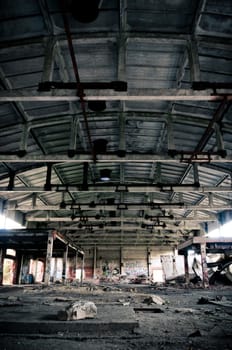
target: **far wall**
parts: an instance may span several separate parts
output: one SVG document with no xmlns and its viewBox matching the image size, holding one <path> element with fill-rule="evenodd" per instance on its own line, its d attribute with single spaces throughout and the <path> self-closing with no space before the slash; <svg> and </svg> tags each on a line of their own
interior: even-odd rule
<svg viewBox="0 0 232 350">
<path fill-rule="evenodd" d="M 145 275 L 155 282 L 163 282 L 164 280 L 184 274 L 184 264 L 183 257 L 175 255 L 175 254 L 171 248 L 157 246 L 149 248 L 140 246 L 138 247 L 96 247 L 98 248 L 91 247 L 85 248 L 85 275 L 86 279 L 109 277 L 107 278 L 116 278 L 120 275 L 124 275 L 131 279 L 132 279 L 139 275 Z"/>
</svg>

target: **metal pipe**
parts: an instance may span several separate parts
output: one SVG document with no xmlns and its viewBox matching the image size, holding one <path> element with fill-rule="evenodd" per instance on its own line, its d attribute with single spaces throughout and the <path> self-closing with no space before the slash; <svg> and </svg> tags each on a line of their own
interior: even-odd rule
<svg viewBox="0 0 232 350">
<path fill-rule="evenodd" d="M 65 12 L 66 6 L 65 0 L 61 0 L 63 10 L 62 12 L 62 16 L 67 39 L 71 58 L 77 86 L 77 96 L 79 97 L 82 111 L 84 118 L 89 144 L 93 158 L 94 162 L 96 161 L 96 156 L 93 147 L 88 123 L 86 110 L 85 106 L 84 95 L 83 87 L 80 81 L 80 77 L 79 75 L 77 63 L 74 50 L 70 28 L 68 20 Z"/>
</svg>

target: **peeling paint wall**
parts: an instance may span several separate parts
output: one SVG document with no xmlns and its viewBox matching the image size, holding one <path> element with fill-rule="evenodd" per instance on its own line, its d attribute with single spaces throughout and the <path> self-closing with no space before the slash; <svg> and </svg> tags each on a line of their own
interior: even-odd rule
<svg viewBox="0 0 232 350">
<path fill-rule="evenodd" d="M 123 248 L 122 252 L 123 266 L 123 271 L 128 277 L 133 278 L 140 275 L 144 275 L 148 276 L 148 272 L 147 253 L 147 248 L 145 247 L 141 247 L 137 248 Z"/>
<path fill-rule="evenodd" d="M 179 255 L 168 254 L 166 255 L 161 255 L 161 261 L 163 272 L 164 280 L 169 280 L 181 275 L 184 275 L 185 271 L 184 270 L 184 257 Z"/>
<path fill-rule="evenodd" d="M 95 278 L 110 277 L 116 277 L 120 275 L 124 275 L 131 279 L 135 278 L 136 276 L 143 275 L 149 276 L 154 282 L 163 282 L 165 279 L 165 275 L 161 260 L 161 255 L 173 255 L 173 250 L 162 247 L 138 247 L 97 247 L 95 251 L 94 247 L 85 248 L 85 273 L 86 279 L 92 279 L 95 275 Z M 172 273 L 172 269 L 170 269 L 170 274 Z"/>
</svg>

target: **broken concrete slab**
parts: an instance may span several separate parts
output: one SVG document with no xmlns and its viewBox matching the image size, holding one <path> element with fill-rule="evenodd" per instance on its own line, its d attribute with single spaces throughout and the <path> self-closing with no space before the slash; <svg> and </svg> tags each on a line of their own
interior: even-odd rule
<svg viewBox="0 0 232 350">
<path fill-rule="evenodd" d="M 193 314 L 198 312 L 198 311 L 191 308 L 175 308 L 174 312 L 176 313 L 180 313 L 181 312 L 185 314 Z"/>
<path fill-rule="evenodd" d="M 212 304 L 216 305 L 221 306 L 232 308 L 232 302 L 227 300 L 227 298 L 223 297 L 217 298 L 217 297 L 213 299 L 206 297 L 200 297 L 198 300 L 198 304 Z"/>
<path fill-rule="evenodd" d="M 143 302 L 144 303 L 148 304 L 149 305 L 153 303 L 158 305 L 162 305 L 165 304 L 164 298 L 163 300 L 161 297 L 160 297 L 156 295 L 151 295 L 153 296 L 146 297 Z"/>
<path fill-rule="evenodd" d="M 138 326 L 135 313 L 132 307 L 119 305 L 97 305 L 97 317 L 93 319 L 87 319 L 67 321 L 63 321 L 57 320 L 57 313 L 60 307 L 60 303 L 56 306 L 52 305 L 51 307 L 42 304 L 38 305 L 38 304 L 33 305 L 33 310 L 31 304 L 25 304 L 24 307 L 23 312 L 16 312 L 12 313 L 12 308 L 4 308 L 4 313 L 0 314 L 0 333 L 17 334 L 53 334 L 58 332 L 81 333 L 99 332 L 132 331 Z"/>
<path fill-rule="evenodd" d="M 137 312 L 141 312 L 156 313 L 164 313 L 164 310 L 160 308 L 154 307 L 134 307 L 134 310 L 137 314 Z"/>
<path fill-rule="evenodd" d="M 202 335 L 200 331 L 201 330 L 197 330 L 192 333 L 187 336 L 189 337 L 201 337 Z"/>
<path fill-rule="evenodd" d="M 89 318 L 95 318 L 97 314 L 97 308 L 95 304 L 93 302 L 89 301 L 84 302 L 80 301 L 78 301 L 71 304 L 64 309 L 66 310 L 59 310 L 57 314 L 57 319 L 61 321 L 67 321 L 84 319 Z"/>
</svg>

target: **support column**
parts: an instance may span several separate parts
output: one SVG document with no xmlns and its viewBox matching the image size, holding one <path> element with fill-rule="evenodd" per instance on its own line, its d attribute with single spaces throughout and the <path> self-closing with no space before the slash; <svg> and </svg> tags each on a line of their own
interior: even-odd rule
<svg viewBox="0 0 232 350">
<path fill-rule="evenodd" d="M 150 254 L 151 256 L 150 248 L 147 248 L 147 275 L 149 279 L 150 275 L 150 269 L 151 261 Z"/>
<path fill-rule="evenodd" d="M 193 37 L 192 37 L 188 44 L 189 63 L 190 69 L 190 77 L 192 82 L 200 81 L 201 80 L 201 76 L 200 65 L 198 49 L 197 40 Z"/>
<path fill-rule="evenodd" d="M 81 284 L 82 286 L 84 275 L 84 256 L 83 254 L 82 259 L 81 274 Z"/>
<path fill-rule="evenodd" d="M 124 269 L 123 256 L 123 249 L 124 248 L 120 247 L 120 260 L 119 264 L 120 268 L 120 274 L 122 275 L 124 273 Z"/>
<path fill-rule="evenodd" d="M 0 285 L 2 285 L 3 281 L 3 269 L 4 261 L 5 253 L 5 249 L 3 248 L 1 249 L 0 250 Z"/>
<path fill-rule="evenodd" d="M 188 285 L 190 280 L 189 276 L 189 272 L 188 257 L 188 252 L 187 250 L 184 254 L 184 259 L 185 275 L 185 281 Z"/>
<path fill-rule="evenodd" d="M 63 264 L 62 279 L 62 283 L 65 284 L 66 282 L 67 277 L 66 272 L 67 267 L 68 253 L 68 246 L 67 244 L 63 255 Z"/>
<path fill-rule="evenodd" d="M 50 283 L 51 265 L 51 262 L 53 250 L 53 240 L 54 242 L 53 232 L 49 232 L 48 237 L 47 246 L 46 263 L 45 272 L 45 276 L 44 281 L 46 285 L 49 285 Z"/>
<path fill-rule="evenodd" d="M 77 279 L 77 274 L 76 273 L 78 266 L 78 251 L 76 251 L 75 258 L 75 279 Z"/>
<path fill-rule="evenodd" d="M 173 276 L 177 276 L 178 274 L 177 267 L 177 263 L 176 265 L 177 261 L 178 252 L 175 246 L 173 249 L 173 262 L 172 260 L 173 264 Z"/>
<path fill-rule="evenodd" d="M 19 271 L 18 280 L 18 284 L 21 284 L 22 282 L 22 271 L 23 267 L 24 255 L 21 255 L 20 260 L 19 264 L 20 263 Z"/>
<path fill-rule="evenodd" d="M 93 249 L 93 277 L 95 280 L 96 276 L 96 271 L 97 257 L 97 251 L 96 244 Z"/>
<path fill-rule="evenodd" d="M 203 283 L 203 287 L 206 288 L 209 286 L 209 281 L 207 268 L 206 255 L 206 245 L 207 244 L 203 243 L 200 245 L 201 255 L 201 261 L 202 271 Z"/>
</svg>

